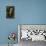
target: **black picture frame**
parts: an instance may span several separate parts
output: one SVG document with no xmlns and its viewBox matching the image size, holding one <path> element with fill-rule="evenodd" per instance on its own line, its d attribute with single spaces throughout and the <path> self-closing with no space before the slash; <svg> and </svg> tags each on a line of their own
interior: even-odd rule
<svg viewBox="0 0 46 46">
<path fill-rule="evenodd" d="M 6 18 L 14 18 L 15 16 L 15 6 L 6 6 Z"/>
</svg>

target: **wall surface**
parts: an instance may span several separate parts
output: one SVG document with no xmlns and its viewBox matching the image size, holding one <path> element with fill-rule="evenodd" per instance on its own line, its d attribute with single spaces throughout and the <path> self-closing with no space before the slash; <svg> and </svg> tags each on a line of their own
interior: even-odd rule
<svg viewBox="0 0 46 46">
<path fill-rule="evenodd" d="M 9 2 L 10 4 L 9 0 L 0 0 L 0 44 L 7 44 L 9 42 L 8 37 L 9 33 L 12 32 L 16 32 L 17 35 L 17 18 L 16 20 L 17 16 L 15 19 L 7 19 L 6 16 L 6 6 L 9 6 Z M 12 0 L 12 4 L 16 7 L 16 0 Z M 17 38 L 15 42 L 17 43 L 17 41 L 18 43 Z M 15 14 L 15 16 L 16 16 L 16 15 Z"/>
<path fill-rule="evenodd" d="M 46 24 L 46 0 L 16 0 L 16 16 L 17 16 L 19 21 L 17 22 L 20 24 Z"/>
<path fill-rule="evenodd" d="M 12 2 L 15 7 L 15 11 L 16 11 L 15 15 L 15 19 L 6 19 L 6 6 L 9 5 L 9 0 L 0 0 L 0 44 L 2 44 L 6 43 L 4 44 L 8 43 L 8 39 L 7 39 L 9 32 L 17 32 L 15 33 L 19 32 L 17 30 L 17 24 L 46 24 L 46 0 L 12 0 Z M 16 41 L 17 43 L 17 38 Z"/>
</svg>

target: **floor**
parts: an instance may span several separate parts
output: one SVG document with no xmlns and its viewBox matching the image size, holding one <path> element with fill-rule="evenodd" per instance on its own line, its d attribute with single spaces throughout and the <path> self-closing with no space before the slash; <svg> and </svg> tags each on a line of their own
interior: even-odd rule
<svg viewBox="0 0 46 46">
<path fill-rule="evenodd" d="M 25 41 L 26 40 L 21 40 L 19 44 L 15 44 L 14 46 L 46 46 L 46 42 L 44 41 L 36 41 L 32 42 L 31 40 Z M 0 44 L 0 46 L 8 46 L 8 44 Z M 10 46 L 11 46 L 11 45 L 10 44 Z"/>
<path fill-rule="evenodd" d="M 0 46 L 8 46 L 8 44 L 0 44 Z M 18 44 L 17 44 L 14 45 L 15 46 L 18 46 Z M 9 45 L 12 46 L 13 45 Z"/>
<path fill-rule="evenodd" d="M 22 40 L 21 39 L 20 46 L 46 46 L 46 42 L 44 41 L 36 41 L 32 42 L 31 40 L 26 41 Z"/>
</svg>

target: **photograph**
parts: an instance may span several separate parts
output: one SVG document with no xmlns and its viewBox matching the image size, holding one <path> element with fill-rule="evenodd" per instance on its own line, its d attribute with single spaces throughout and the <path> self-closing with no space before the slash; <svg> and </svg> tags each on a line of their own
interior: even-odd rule
<svg viewBox="0 0 46 46">
<path fill-rule="evenodd" d="M 27 46 L 25 45 L 30 46 L 31 46 L 32 42 L 33 44 L 36 43 L 37 45 L 38 41 L 40 43 L 46 42 L 46 25 L 41 25 L 37 24 L 33 25 L 35 24 L 19 24 L 18 27 L 18 37 L 20 44 L 20 46 Z"/>
<path fill-rule="evenodd" d="M 14 15 L 15 10 L 14 6 L 7 6 L 6 9 L 6 18 L 14 18 L 15 14 Z"/>
</svg>

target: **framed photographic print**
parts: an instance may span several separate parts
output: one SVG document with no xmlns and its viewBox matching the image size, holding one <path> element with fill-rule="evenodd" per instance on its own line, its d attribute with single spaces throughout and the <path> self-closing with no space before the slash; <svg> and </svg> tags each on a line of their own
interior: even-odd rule
<svg viewBox="0 0 46 46">
<path fill-rule="evenodd" d="M 19 24 L 18 27 L 18 33 L 19 43 L 21 40 L 25 40 L 38 41 L 46 41 L 46 25 L 42 24 L 41 25 L 39 24 Z"/>
<path fill-rule="evenodd" d="M 7 6 L 6 9 L 6 18 L 14 18 L 15 16 L 15 7 L 13 6 Z"/>
</svg>

